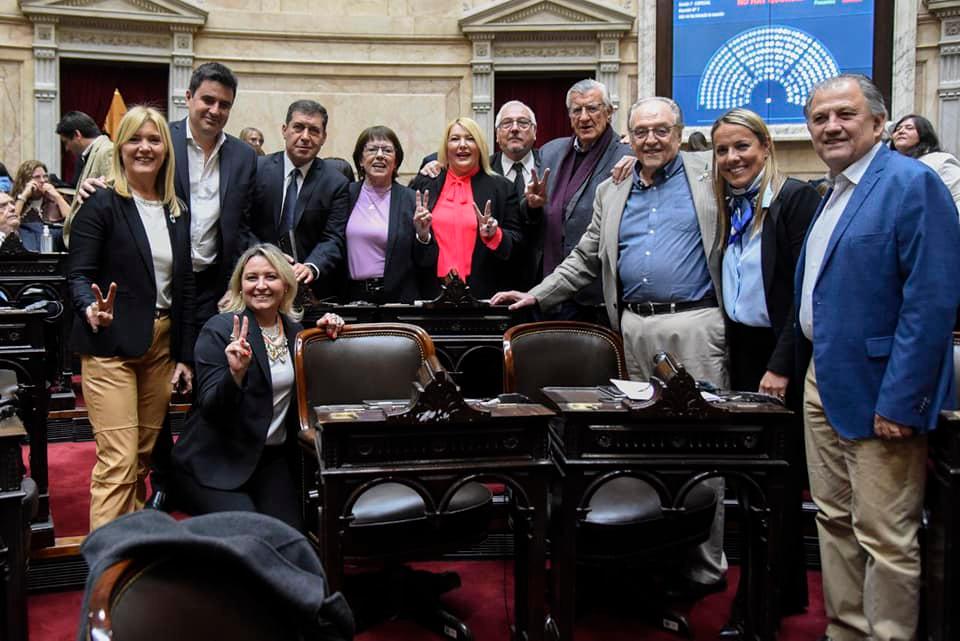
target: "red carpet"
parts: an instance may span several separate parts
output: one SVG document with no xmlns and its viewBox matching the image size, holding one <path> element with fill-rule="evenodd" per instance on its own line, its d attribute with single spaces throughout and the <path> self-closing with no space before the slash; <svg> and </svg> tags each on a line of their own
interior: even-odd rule
<svg viewBox="0 0 960 641">
<path fill-rule="evenodd" d="M 454 569 L 460 574 L 464 587 L 446 596 L 446 603 L 470 625 L 478 641 L 507 641 L 513 617 L 512 596 L 512 563 L 501 561 L 471 561 L 467 562 L 420 564 L 427 569 Z M 58 537 L 85 535 L 87 531 L 89 478 L 95 459 L 93 442 L 51 444 L 49 450 L 51 508 Z M 75 638 L 82 592 L 77 591 L 34 595 L 29 598 L 31 641 L 71 641 Z M 584 614 L 577 622 L 577 641 L 634 641 L 639 638 L 651 641 L 677 641 L 680 637 L 647 627 L 628 611 L 595 610 Z M 727 617 L 738 574 L 738 568 L 732 568 L 728 577 L 729 588 L 726 593 L 712 595 L 695 604 L 688 613 L 696 641 L 714 640 Z M 808 577 L 811 607 L 806 615 L 785 618 L 782 624 L 778 641 L 815 641 L 825 628 L 819 572 L 809 572 Z M 439 638 L 408 621 L 392 621 L 373 628 L 357 636 L 358 641 L 409 641 Z"/>
</svg>

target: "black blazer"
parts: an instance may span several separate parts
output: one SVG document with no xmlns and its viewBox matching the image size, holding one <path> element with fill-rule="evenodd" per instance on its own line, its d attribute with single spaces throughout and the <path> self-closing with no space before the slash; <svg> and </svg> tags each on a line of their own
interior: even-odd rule
<svg viewBox="0 0 960 641">
<path fill-rule="evenodd" d="M 294 238 L 299 262 L 314 264 L 318 270 L 318 289 L 329 290 L 328 280 L 345 256 L 345 229 L 349 211 L 348 180 L 321 158 L 316 158 L 304 179 L 299 191 L 294 217 Z M 261 241 L 277 244 L 279 239 L 278 228 L 281 219 L 285 180 L 284 167 L 284 150 L 258 158 L 252 209 L 252 227 L 254 235 Z"/>
<path fill-rule="evenodd" d="M 503 238 L 497 249 L 491 252 L 480 238 L 478 229 L 472 260 L 471 273 L 466 282 L 475 298 L 488 298 L 498 291 L 515 288 L 517 277 L 509 268 L 508 261 L 514 248 L 521 241 L 519 199 L 511 181 L 499 175 L 490 175 L 480 170 L 471 180 L 474 201 L 482 212 L 487 200 L 491 201 L 491 212 L 503 232 Z M 439 293 L 439 281 L 436 276 L 436 262 L 439 254 L 436 239 L 432 237 L 428 248 L 429 274 L 421 284 L 421 294 L 426 298 L 435 298 Z M 411 189 L 429 190 L 429 209 L 433 209 L 438 199 L 448 171 L 444 169 L 435 179 L 418 174 L 411 183 Z"/>
<path fill-rule="evenodd" d="M 218 278 L 221 291 L 226 291 L 233 268 L 240 255 L 251 243 L 249 211 L 257 165 L 257 157 L 252 147 L 229 134 L 219 150 L 219 195 L 221 208 L 219 221 Z M 175 192 L 189 211 L 190 203 L 190 184 L 186 137 L 187 120 L 183 119 L 170 123 L 170 127 L 175 159 Z"/>
<path fill-rule="evenodd" d="M 230 341 L 234 314 L 222 313 L 212 317 L 202 329 L 196 344 L 196 402 L 186 421 L 184 433 L 173 448 L 174 464 L 186 471 L 200 484 L 214 489 L 235 490 L 247 482 L 257 466 L 266 441 L 267 431 L 273 419 L 273 391 L 268 358 L 264 342 L 253 313 L 246 309 L 250 329 L 247 338 L 254 355 L 241 388 L 237 386 L 230 372 L 224 349 Z M 295 385 L 285 423 L 289 445 L 298 428 L 296 393 Z M 281 316 L 292 362 L 293 346 L 296 335 L 302 328 L 299 324 Z"/>
<path fill-rule="evenodd" d="M 73 306 L 78 317 L 72 328 L 72 345 L 77 353 L 99 356 L 139 357 L 146 353 L 152 343 L 157 293 L 152 253 L 146 232 L 133 199 L 120 197 L 113 189 L 100 189 L 84 202 L 73 220 L 68 262 L 68 278 Z M 194 323 L 195 290 L 190 254 L 190 218 L 182 212 L 176 220 L 166 216 L 173 256 L 170 352 L 174 361 L 191 363 L 196 329 Z M 112 280 L 118 284 L 112 325 L 93 333 L 86 319 L 85 309 L 96 300 L 90 286 L 96 282 L 105 296 Z"/>
<path fill-rule="evenodd" d="M 795 353 L 793 320 L 794 312 L 794 278 L 796 266 L 807 230 L 816 211 L 821 198 L 817 191 L 807 182 L 788 177 L 768 209 L 761 232 L 761 254 L 763 282 L 768 312 L 777 343 L 768 363 L 768 370 L 793 379 Z"/>
<path fill-rule="evenodd" d="M 419 281 L 430 275 L 431 268 L 435 271 L 436 254 L 429 249 L 430 245 L 425 245 L 417 241 L 413 218 L 416 206 L 414 191 L 395 182 L 391 188 L 391 195 L 384 274 L 384 288 L 387 302 L 411 303 L 421 297 L 419 289 Z M 349 185 L 349 212 L 351 216 L 359 196 L 362 182 L 354 182 Z M 349 279 L 349 269 L 345 258 L 338 270 L 338 284 L 343 287 Z"/>
</svg>

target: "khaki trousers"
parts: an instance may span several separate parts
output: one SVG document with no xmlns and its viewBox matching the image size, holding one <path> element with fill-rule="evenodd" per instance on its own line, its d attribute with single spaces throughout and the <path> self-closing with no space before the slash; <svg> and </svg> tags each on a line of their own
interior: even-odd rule
<svg viewBox="0 0 960 641">
<path fill-rule="evenodd" d="M 631 380 L 647 381 L 653 372 L 653 356 L 662 351 L 671 352 L 695 380 L 705 380 L 724 390 L 728 387 L 724 320 L 719 308 L 705 308 L 668 314 L 644 316 L 625 310 L 621 318 L 621 323 L 628 373 Z M 728 565 L 723 549 L 725 484 L 723 478 L 714 478 L 703 483 L 715 491 L 718 498 L 718 506 L 712 523 L 710 537 L 691 552 L 684 574 L 692 581 L 703 584 L 713 584 L 724 578 Z"/>
<path fill-rule="evenodd" d="M 828 619 L 827 635 L 834 641 L 914 641 L 917 629 L 921 562 L 918 539 L 926 475 L 927 439 L 923 435 L 896 441 L 876 439 L 850 440 L 840 437 L 827 420 L 818 391 L 812 359 L 804 383 L 805 446 L 812 498 L 819 508 L 817 519 L 825 608 Z"/>
<path fill-rule="evenodd" d="M 170 354 L 169 317 L 154 321 L 152 344 L 147 352 L 140 358 L 83 356 L 81 360 L 83 394 L 95 438 L 97 458 L 91 479 L 90 531 L 120 516 L 142 508 L 146 497 L 145 479 L 149 471 L 149 458 L 169 405 L 172 389 L 170 381 L 175 366 Z"/>
</svg>

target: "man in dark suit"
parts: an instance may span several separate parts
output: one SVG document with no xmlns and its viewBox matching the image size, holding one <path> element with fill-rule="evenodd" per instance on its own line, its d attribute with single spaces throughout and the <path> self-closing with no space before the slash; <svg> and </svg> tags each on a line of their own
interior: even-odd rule
<svg viewBox="0 0 960 641">
<path fill-rule="evenodd" d="M 622 143 L 610 124 L 613 108 L 607 88 L 595 79 L 585 79 L 576 83 L 568 90 L 566 99 L 573 135 L 552 140 L 540 148 L 541 166 L 548 175 L 544 184 L 527 190 L 525 226 L 535 266 L 534 283 L 550 274 L 576 246 L 592 218 L 596 187 L 610 176 L 613 168 L 622 157 L 632 153 L 630 146 Z M 565 302 L 549 315 L 555 318 L 607 322 L 602 306 L 603 300 L 599 279 L 576 294 L 573 300 Z"/>
<path fill-rule="evenodd" d="M 291 258 L 297 279 L 304 284 L 314 283 L 314 291 L 321 296 L 332 292 L 327 278 L 343 259 L 345 248 L 345 230 L 349 212 L 348 181 L 342 174 L 317 157 L 325 140 L 328 114 L 323 106 L 313 100 L 298 100 L 289 105 L 282 131 L 286 150 L 259 158 L 252 208 L 252 226 L 254 235 L 262 241 L 276 244 Z"/>
<path fill-rule="evenodd" d="M 188 118 L 170 124 L 176 164 L 175 190 L 190 212 L 192 261 L 197 285 L 197 323 L 199 327 L 217 312 L 217 303 L 225 292 L 236 260 L 250 242 L 249 209 L 256 167 L 256 154 L 250 146 L 224 132 L 236 94 L 237 81 L 230 69 L 220 63 L 212 62 L 201 65 L 194 71 L 186 95 Z"/>
<path fill-rule="evenodd" d="M 256 153 L 249 145 L 224 132 L 236 94 L 237 80 L 230 69 L 218 62 L 202 64 L 193 72 L 186 95 L 188 117 L 170 124 L 176 171 L 175 192 L 189 212 L 191 255 L 196 287 L 196 330 L 217 312 L 217 303 L 226 291 L 235 262 L 250 242 L 249 209 L 256 168 Z M 166 479 L 169 475 L 172 444 L 169 421 L 165 421 L 154 448 L 151 484 L 154 491 L 147 505 L 163 510 L 167 497 Z"/>
<path fill-rule="evenodd" d="M 937 425 L 939 411 L 953 404 L 953 368 L 951 334 L 960 297 L 956 276 L 960 271 L 960 232 L 951 195 L 937 175 L 927 167 L 884 146 L 880 141 L 888 115 L 880 91 L 864 76 L 846 74 L 820 82 L 810 92 L 804 111 L 815 151 L 829 168 L 830 187 L 810 228 L 797 265 L 795 292 L 799 347 L 812 354 L 804 382 L 805 443 L 812 498 L 819 508 L 817 515 L 828 639 L 835 641 L 891 641 L 917 638 L 921 562 L 918 538 L 927 470 L 927 433 Z"/>
</svg>

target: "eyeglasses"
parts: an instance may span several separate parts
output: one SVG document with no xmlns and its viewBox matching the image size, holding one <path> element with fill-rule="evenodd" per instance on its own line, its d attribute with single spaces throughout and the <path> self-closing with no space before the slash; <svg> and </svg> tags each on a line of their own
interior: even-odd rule
<svg viewBox="0 0 960 641">
<path fill-rule="evenodd" d="M 647 138 L 648 134 L 652 133 L 658 139 L 667 139 L 676 125 L 672 126 L 660 126 L 652 128 L 641 127 L 635 128 L 632 132 L 635 139 L 642 140 Z"/>
<path fill-rule="evenodd" d="M 498 128 L 502 130 L 510 130 L 515 126 L 519 129 L 525 131 L 529 129 L 533 124 L 531 120 L 524 118 L 519 118 L 517 119 L 505 119 L 500 121 Z"/>
<path fill-rule="evenodd" d="M 374 145 L 368 144 L 363 148 L 364 154 L 373 155 L 381 154 L 385 156 L 392 156 L 396 153 L 394 147 L 386 145 Z"/>
<path fill-rule="evenodd" d="M 575 106 L 569 109 L 569 115 L 573 117 L 579 117 L 585 110 L 588 115 L 594 116 L 605 109 L 605 105 L 601 104 L 587 104 L 589 105 Z"/>
</svg>

